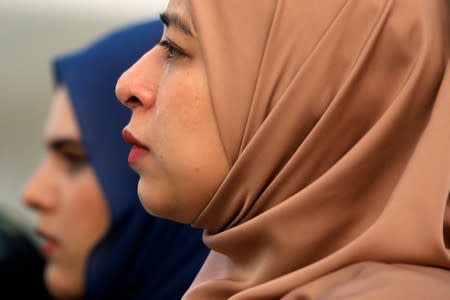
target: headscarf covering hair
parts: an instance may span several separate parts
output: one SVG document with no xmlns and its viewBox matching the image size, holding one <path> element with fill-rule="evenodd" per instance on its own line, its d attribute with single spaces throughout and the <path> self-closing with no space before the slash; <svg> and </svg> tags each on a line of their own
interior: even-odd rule
<svg viewBox="0 0 450 300">
<path fill-rule="evenodd" d="M 202 244 L 200 231 L 191 227 L 152 217 L 144 210 L 136 194 L 138 177 L 128 166 L 127 157 L 130 147 L 126 145 L 121 137 L 121 131 L 128 121 L 130 116 L 129 110 L 122 106 L 115 98 L 115 85 L 119 76 L 147 51 L 157 43 L 162 33 L 162 26 L 158 20 L 132 26 L 110 34 L 82 50 L 56 59 L 53 65 L 56 83 L 67 88 L 88 157 L 106 197 L 109 206 L 111 223 L 108 232 L 95 247 L 88 260 L 85 295 L 86 299 L 179 299 L 189 286 L 207 254 L 207 248 Z"/>
<path fill-rule="evenodd" d="M 447 13 L 446 0 L 336 0 L 332 1 L 264 0 L 259 1 L 221 0 L 199 1 L 187 0 L 205 62 L 212 102 L 222 141 L 232 168 L 214 196 L 193 224 L 205 229 L 204 242 L 212 250 L 194 284 L 186 294 L 184 299 L 366 299 L 450 299 L 450 261 L 447 225 L 450 182 L 450 73 L 448 68 Z"/>
</svg>

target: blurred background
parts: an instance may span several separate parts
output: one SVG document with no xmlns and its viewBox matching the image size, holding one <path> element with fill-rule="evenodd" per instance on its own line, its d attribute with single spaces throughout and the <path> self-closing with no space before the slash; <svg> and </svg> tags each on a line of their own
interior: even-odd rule
<svg viewBox="0 0 450 300">
<path fill-rule="evenodd" d="M 122 1 L 100 0 L 0 0 L 0 88 L 1 92 L 0 113 L 0 211 L 11 217 L 28 232 L 32 232 L 32 226 L 37 218 L 21 204 L 20 191 L 37 166 L 44 153 L 42 135 L 46 117 L 52 97 L 52 84 L 49 63 L 55 56 L 79 48 L 117 27 L 155 17 L 165 8 L 168 0 L 132 0 Z"/>
</svg>

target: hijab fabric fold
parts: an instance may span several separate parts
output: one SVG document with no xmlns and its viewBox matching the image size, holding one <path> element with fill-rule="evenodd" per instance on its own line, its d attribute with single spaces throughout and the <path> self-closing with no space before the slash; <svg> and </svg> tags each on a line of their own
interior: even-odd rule
<svg viewBox="0 0 450 300">
<path fill-rule="evenodd" d="M 205 229 L 204 241 L 212 251 L 193 285 L 183 299 L 425 299 L 450 299 L 450 264 L 445 217 L 450 188 L 450 75 L 448 66 L 447 9 L 445 0 L 325 0 L 199 1 L 190 0 L 189 7 L 205 61 L 212 103 L 224 147 L 232 167 L 219 189 L 192 225 Z"/>
<path fill-rule="evenodd" d="M 207 254 L 207 250 L 201 242 L 201 231 L 190 227 L 150 216 L 141 205 L 136 193 L 138 177 L 128 166 L 127 157 L 130 148 L 121 137 L 121 130 L 128 122 L 130 115 L 129 110 L 121 105 L 115 98 L 115 85 L 119 76 L 141 56 L 157 43 L 162 33 L 162 25 L 158 20 L 131 26 L 112 33 L 97 41 L 88 47 L 76 52 L 56 59 L 53 65 L 57 84 L 63 85 L 67 88 L 88 157 L 102 188 L 109 207 L 111 223 L 107 233 L 98 243 L 89 257 L 86 278 L 85 299 L 179 299 L 189 286 Z"/>
</svg>

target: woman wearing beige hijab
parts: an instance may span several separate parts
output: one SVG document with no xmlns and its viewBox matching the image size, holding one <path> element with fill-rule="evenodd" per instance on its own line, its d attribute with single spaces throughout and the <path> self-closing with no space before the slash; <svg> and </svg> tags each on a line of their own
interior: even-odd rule
<svg viewBox="0 0 450 300">
<path fill-rule="evenodd" d="M 204 242 L 212 251 L 192 286 L 185 295 L 184 299 L 348 299 L 352 300 L 429 299 L 450 299 L 450 257 L 446 217 L 450 186 L 450 72 L 448 68 L 447 11 L 444 0 L 315 0 L 201 1 L 171 0 L 162 18 L 166 28 L 160 44 L 145 55 L 120 78 L 117 88 L 118 98 L 134 112 L 124 132 L 125 139 L 133 145 L 129 162 L 141 176 L 138 189 L 141 201 L 150 213 L 205 229 Z"/>
</svg>

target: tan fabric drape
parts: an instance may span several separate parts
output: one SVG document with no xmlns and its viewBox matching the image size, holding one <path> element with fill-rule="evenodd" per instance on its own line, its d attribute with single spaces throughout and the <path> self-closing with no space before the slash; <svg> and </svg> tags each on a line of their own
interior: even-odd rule
<svg viewBox="0 0 450 300">
<path fill-rule="evenodd" d="M 447 10 L 444 0 L 197 0 L 189 0 L 189 6 L 206 62 L 211 96 L 221 137 L 232 168 L 215 195 L 195 221 L 194 226 L 205 228 L 204 240 L 212 251 L 197 279 L 184 297 L 189 300 L 218 299 L 450 299 L 450 258 L 444 236 L 444 219 L 450 188 L 450 71 L 446 72 L 448 56 L 447 41 Z"/>
</svg>

